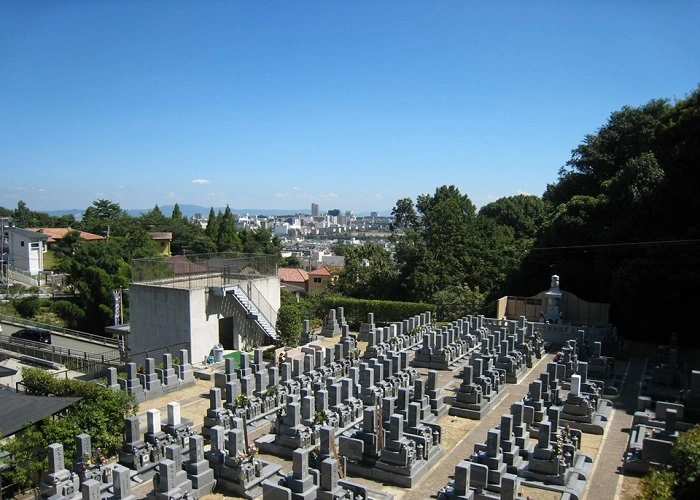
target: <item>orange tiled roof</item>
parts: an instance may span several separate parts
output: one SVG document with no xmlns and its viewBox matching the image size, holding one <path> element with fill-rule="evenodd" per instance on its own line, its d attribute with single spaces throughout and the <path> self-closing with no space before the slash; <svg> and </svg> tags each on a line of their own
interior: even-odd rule
<svg viewBox="0 0 700 500">
<path fill-rule="evenodd" d="M 278 276 L 282 281 L 292 283 L 303 283 L 308 281 L 308 277 L 309 273 L 301 269 L 295 268 L 278 268 Z"/>
<path fill-rule="evenodd" d="M 330 276 L 331 274 L 330 270 L 326 267 L 323 267 L 309 272 L 310 277 L 311 275 L 316 276 Z"/>
<path fill-rule="evenodd" d="M 74 230 L 70 228 L 27 228 L 27 230 L 41 233 L 49 236 L 48 243 L 54 243 L 62 239 L 69 232 Z M 96 234 L 80 231 L 78 231 L 80 238 L 86 241 L 104 240 L 104 237 Z"/>
</svg>

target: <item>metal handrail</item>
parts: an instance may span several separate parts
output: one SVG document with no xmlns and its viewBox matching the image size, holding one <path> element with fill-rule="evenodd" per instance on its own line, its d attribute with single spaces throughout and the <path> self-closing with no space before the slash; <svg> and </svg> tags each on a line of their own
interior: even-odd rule
<svg viewBox="0 0 700 500">
<path fill-rule="evenodd" d="M 63 336 L 75 338 L 80 340 L 84 340 L 111 347 L 118 347 L 118 339 L 111 338 L 78 331 L 58 326 L 45 324 L 31 320 L 4 315 L 0 314 L 0 322 L 8 323 L 15 326 L 26 327 L 35 327 L 45 329 Z"/>
<path fill-rule="evenodd" d="M 277 312 L 269 303 L 264 296 L 255 285 L 252 279 L 248 279 L 247 286 L 246 294 L 258 311 L 271 326 L 274 329 L 276 329 Z"/>
<path fill-rule="evenodd" d="M 120 352 L 110 351 L 103 353 L 90 353 L 83 351 L 39 343 L 22 339 L 13 339 L 9 336 L 0 334 L 0 349 L 25 357 L 29 363 L 34 360 L 45 361 L 65 365 L 72 365 L 71 370 L 86 373 L 91 373 L 91 371 L 83 371 L 86 369 L 90 370 L 95 366 L 99 365 L 103 366 L 107 365 L 112 366 L 114 362 L 120 362 Z"/>
</svg>

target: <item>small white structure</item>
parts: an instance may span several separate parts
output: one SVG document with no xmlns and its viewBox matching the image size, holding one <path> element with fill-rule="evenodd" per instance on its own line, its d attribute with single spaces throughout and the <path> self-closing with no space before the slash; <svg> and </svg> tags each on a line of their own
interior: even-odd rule
<svg viewBox="0 0 700 500">
<path fill-rule="evenodd" d="M 47 250 L 47 242 L 50 236 L 38 232 L 20 228 L 12 227 L 6 229 L 8 240 L 8 260 L 11 267 L 30 273 L 34 277 L 44 270 L 44 254 Z"/>
</svg>

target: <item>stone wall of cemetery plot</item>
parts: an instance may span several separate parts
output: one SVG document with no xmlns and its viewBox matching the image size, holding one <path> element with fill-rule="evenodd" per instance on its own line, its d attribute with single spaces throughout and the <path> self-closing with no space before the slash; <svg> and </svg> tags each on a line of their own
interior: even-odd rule
<svg viewBox="0 0 700 500">
<path fill-rule="evenodd" d="M 582 300 L 572 293 L 564 291 L 560 303 L 560 309 L 562 313 L 562 320 L 566 323 L 586 325 L 597 325 L 601 326 L 608 325 L 610 304 L 589 302 Z M 546 311 L 546 303 L 545 290 L 535 296 L 529 297 L 506 296 L 498 300 L 497 318 L 501 318 L 505 316 L 512 319 L 524 316 L 531 322 L 536 322 L 540 320 L 540 313 Z"/>
</svg>

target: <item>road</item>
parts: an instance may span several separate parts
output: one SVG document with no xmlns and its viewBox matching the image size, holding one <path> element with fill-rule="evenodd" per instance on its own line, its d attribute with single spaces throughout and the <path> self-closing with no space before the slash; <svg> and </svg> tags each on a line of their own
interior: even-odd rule
<svg viewBox="0 0 700 500">
<path fill-rule="evenodd" d="M 66 336 L 56 332 L 52 332 L 52 346 L 59 347 L 73 351 L 79 351 L 91 354 L 115 353 L 119 351 L 114 347 L 95 342 L 91 342 L 87 340 L 83 340 L 72 337 Z M 2 335 L 8 337 L 13 333 L 23 328 L 23 327 L 5 323 L 2 323 Z"/>
</svg>

